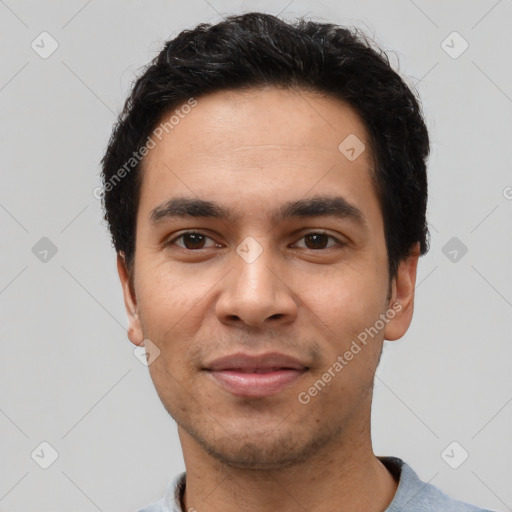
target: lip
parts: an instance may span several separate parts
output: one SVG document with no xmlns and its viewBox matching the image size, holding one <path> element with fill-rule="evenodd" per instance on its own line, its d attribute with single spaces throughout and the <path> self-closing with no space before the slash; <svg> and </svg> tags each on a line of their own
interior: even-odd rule
<svg viewBox="0 0 512 512">
<path fill-rule="evenodd" d="M 296 358 L 277 353 L 269 353 L 256 356 L 242 353 L 238 353 L 217 359 L 208 364 L 204 369 L 223 388 L 236 396 L 258 398 L 269 396 L 279 393 L 298 379 L 307 371 L 308 367 Z"/>
</svg>

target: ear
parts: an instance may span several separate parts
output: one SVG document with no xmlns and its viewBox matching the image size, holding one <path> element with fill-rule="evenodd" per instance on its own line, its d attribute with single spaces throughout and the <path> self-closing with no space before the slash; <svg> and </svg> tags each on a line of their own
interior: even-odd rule
<svg viewBox="0 0 512 512">
<path fill-rule="evenodd" d="M 129 325 L 128 330 L 128 339 L 135 345 L 139 345 L 143 342 L 144 338 L 138 312 L 137 300 L 130 271 L 127 267 L 124 253 L 121 250 L 117 255 L 117 268 L 122 288 L 125 307 L 127 313 Z"/>
<path fill-rule="evenodd" d="M 411 324 L 414 307 L 414 299 L 418 260 L 420 255 L 420 244 L 416 243 L 410 251 L 406 259 L 400 262 L 396 275 L 393 279 L 392 283 L 391 298 L 389 304 L 389 311 L 394 311 L 395 315 L 389 320 L 384 331 L 384 339 L 389 340 L 396 340 L 402 337 L 406 332 Z"/>
</svg>

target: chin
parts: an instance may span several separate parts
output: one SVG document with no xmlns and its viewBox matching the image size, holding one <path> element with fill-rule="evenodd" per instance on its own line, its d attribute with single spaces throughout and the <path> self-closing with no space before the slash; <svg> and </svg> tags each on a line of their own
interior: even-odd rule
<svg viewBox="0 0 512 512">
<path fill-rule="evenodd" d="M 276 469 L 280 469 L 300 464 L 308 460 L 301 452 L 300 447 L 294 446 L 284 446 L 281 441 L 272 446 L 268 444 L 264 447 L 257 443 L 249 442 L 239 445 L 231 441 L 228 446 L 207 446 L 203 445 L 203 448 L 213 457 L 223 464 L 238 469 L 259 469 L 263 470 Z"/>
<path fill-rule="evenodd" d="M 321 432 L 314 428 L 309 432 L 299 432 L 295 430 L 291 432 L 280 432 L 274 427 L 264 432 L 260 431 L 251 433 L 247 429 L 239 431 L 244 433 L 240 435 L 231 435 L 225 430 L 219 433 L 216 439 L 211 439 L 195 431 L 186 430 L 209 455 L 224 465 L 238 469 L 269 470 L 296 466 L 306 463 L 314 456 L 331 442 L 336 433 L 331 431 Z"/>
</svg>

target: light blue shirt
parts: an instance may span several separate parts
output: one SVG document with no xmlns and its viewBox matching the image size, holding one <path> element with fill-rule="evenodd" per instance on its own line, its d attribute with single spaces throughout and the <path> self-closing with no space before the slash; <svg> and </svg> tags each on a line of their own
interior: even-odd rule
<svg viewBox="0 0 512 512">
<path fill-rule="evenodd" d="M 452 498 L 431 484 L 421 481 L 412 468 L 400 458 L 394 457 L 378 457 L 399 482 L 394 498 L 385 512 L 494 512 Z M 169 484 L 165 495 L 162 499 L 139 510 L 138 512 L 187 512 L 181 509 L 181 496 L 185 488 L 185 472 L 177 475 Z"/>
</svg>

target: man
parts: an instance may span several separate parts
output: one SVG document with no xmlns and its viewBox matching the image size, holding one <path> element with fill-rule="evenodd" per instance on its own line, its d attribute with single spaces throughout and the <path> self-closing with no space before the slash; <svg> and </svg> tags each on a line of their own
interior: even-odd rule
<svg viewBox="0 0 512 512">
<path fill-rule="evenodd" d="M 376 457 L 371 446 L 370 421 L 373 381 L 384 341 L 402 338 L 412 320 L 417 261 L 427 250 L 426 206 L 427 202 L 426 161 L 429 150 L 428 135 L 417 100 L 384 56 L 354 30 L 301 20 L 292 26 L 270 15 L 251 13 L 183 32 L 167 44 L 135 84 L 103 157 L 104 205 L 118 259 L 118 269 L 129 319 L 128 337 L 134 345 L 145 345 L 151 377 L 163 405 L 177 423 L 187 471 L 173 479 L 165 497 L 142 511 L 369 511 L 483 510 L 452 499 L 433 486 L 421 482 L 411 467 L 397 457 Z"/>
</svg>

